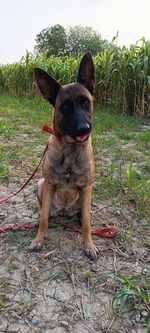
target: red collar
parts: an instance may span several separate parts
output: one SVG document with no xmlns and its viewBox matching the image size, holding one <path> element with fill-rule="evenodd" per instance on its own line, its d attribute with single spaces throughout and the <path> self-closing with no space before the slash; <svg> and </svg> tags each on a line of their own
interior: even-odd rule
<svg viewBox="0 0 150 333">
<path fill-rule="evenodd" d="M 45 132 L 51 133 L 51 134 L 55 135 L 54 130 L 53 132 L 53 128 L 46 124 L 42 126 L 44 127 L 41 129 Z"/>
<path fill-rule="evenodd" d="M 57 135 L 56 134 L 51 126 L 50 126 L 46 124 L 42 126 L 44 127 L 41 129 L 45 132 L 47 132 L 55 136 L 58 140 L 59 141 L 61 141 L 61 137 L 60 137 Z"/>
</svg>

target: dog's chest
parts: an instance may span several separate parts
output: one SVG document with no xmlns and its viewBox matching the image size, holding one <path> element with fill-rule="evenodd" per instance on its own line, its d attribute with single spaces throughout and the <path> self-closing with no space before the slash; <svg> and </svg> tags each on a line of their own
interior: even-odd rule
<svg viewBox="0 0 150 333">
<path fill-rule="evenodd" d="M 49 180 L 49 182 L 54 184 L 60 187 L 61 186 L 74 187 L 79 186 L 77 187 L 83 186 L 85 185 L 91 176 L 91 160 L 89 156 L 88 150 L 83 145 L 79 147 L 78 146 L 68 145 L 61 153 L 56 151 L 52 153 L 51 150 L 49 153 L 47 157 L 47 172 Z"/>
</svg>

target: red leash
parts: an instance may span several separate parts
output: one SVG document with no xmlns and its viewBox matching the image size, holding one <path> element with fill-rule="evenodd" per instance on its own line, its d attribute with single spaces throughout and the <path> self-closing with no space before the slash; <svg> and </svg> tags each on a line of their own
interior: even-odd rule
<svg viewBox="0 0 150 333">
<path fill-rule="evenodd" d="M 92 235 L 96 235 L 97 236 L 107 238 L 115 238 L 117 234 L 118 230 L 117 228 L 102 228 L 104 229 L 92 230 L 91 233 Z M 36 228 L 36 226 L 34 225 L 27 225 L 17 226 L 13 225 L 15 226 L 11 226 L 0 228 L 0 232 L 3 232 L 11 230 L 27 230 Z M 78 232 L 78 233 L 82 234 L 82 229 L 76 227 L 68 224 L 60 224 L 59 226 L 66 228 L 68 228 L 74 231 L 74 232 Z"/>
<path fill-rule="evenodd" d="M 48 147 L 48 142 L 47 144 L 40 160 L 39 163 L 34 171 L 27 181 L 23 184 L 21 188 L 14 193 L 0 200 L 0 204 L 1 204 L 7 201 L 14 196 L 15 196 L 21 192 L 27 185 L 34 176 L 40 166 Z M 112 238 L 116 237 L 118 230 L 117 228 L 105 228 L 97 230 L 92 230 L 91 233 L 92 235 L 96 235 L 100 237 L 111 238 Z M 33 225 L 27 225 L 17 226 L 13 225 L 15 226 L 11 226 L 0 228 L 0 232 L 3 232 L 11 230 L 20 230 L 33 229 L 37 226 Z M 71 229 L 72 230 L 75 232 L 82 233 L 82 229 L 76 227 L 71 225 L 65 224 L 60 225 L 60 226 Z M 46 125 L 43 126 L 43 131 L 47 132 L 56 136 L 56 135 L 51 127 L 46 124 Z"/>
<path fill-rule="evenodd" d="M 91 231 L 91 235 L 95 235 L 100 237 L 109 238 L 115 238 L 117 234 L 118 230 L 117 228 L 102 228 L 104 229 L 92 230 Z M 71 225 L 65 224 L 60 225 L 66 228 L 72 229 L 74 232 L 78 232 L 78 233 L 82 234 L 82 229 L 76 227 Z"/>
<path fill-rule="evenodd" d="M 11 230 L 24 230 L 29 229 L 33 229 L 36 227 L 33 225 L 26 225 L 18 226 L 12 225 L 14 226 L 2 227 L 0 228 L 0 232 L 3 232 Z"/>
</svg>

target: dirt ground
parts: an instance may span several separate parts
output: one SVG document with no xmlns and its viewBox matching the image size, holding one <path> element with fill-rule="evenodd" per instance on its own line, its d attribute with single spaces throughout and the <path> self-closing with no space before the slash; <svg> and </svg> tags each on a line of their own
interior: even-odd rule
<svg viewBox="0 0 150 333">
<path fill-rule="evenodd" d="M 136 277 L 142 274 L 147 277 L 150 265 L 149 248 L 142 245 L 141 240 L 148 236 L 148 230 L 144 219 L 139 221 L 131 206 L 120 211 L 106 202 L 100 202 L 92 205 L 92 214 L 93 228 L 101 228 L 109 225 L 132 231 L 132 241 L 118 237 L 114 240 L 94 237 L 95 242 L 99 247 L 99 253 L 97 262 L 90 261 L 84 254 L 81 236 L 61 227 L 57 227 L 56 223 L 64 222 L 64 218 L 50 221 L 53 227 L 49 229 L 49 236 L 40 252 L 28 252 L 28 246 L 38 230 L 17 231 L 1 233 L 0 248 L 0 332 L 41 333 L 112 333 L 147 333 L 148 310 L 143 304 L 136 308 L 132 306 L 132 299 L 123 313 L 120 312 L 117 303 L 112 309 L 112 297 L 119 287 L 118 283 L 111 277 L 110 273 L 116 273 Z M 36 201 L 35 184 L 33 183 L 18 196 L 13 198 L 0 207 L 0 218 L 1 226 L 14 225 L 28 225 L 33 224 L 37 225 L 39 217 Z M 9 193 L 14 187 L 13 182 L 9 187 L 1 186 L 0 191 L 2 197 Z"/>
</svg>

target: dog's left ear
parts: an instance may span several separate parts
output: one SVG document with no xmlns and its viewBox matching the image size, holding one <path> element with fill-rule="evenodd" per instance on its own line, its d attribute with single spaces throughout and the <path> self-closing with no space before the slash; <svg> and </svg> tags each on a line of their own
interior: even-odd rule
<svg viewBox="0 0 150 333">
<path fill-rule="evenodd" d="M 92 95 L 95 87 L 95 71 L 93 62 L 92 57 L 90 53 L 91 52 L 87 52 L 83 57 L 81 61 L 79 69 L 77 78 L 77 82 L 85 86 L 89 91 Z"/>
</svg>

